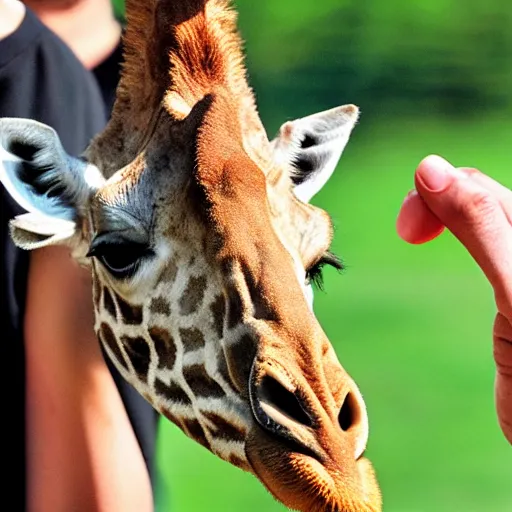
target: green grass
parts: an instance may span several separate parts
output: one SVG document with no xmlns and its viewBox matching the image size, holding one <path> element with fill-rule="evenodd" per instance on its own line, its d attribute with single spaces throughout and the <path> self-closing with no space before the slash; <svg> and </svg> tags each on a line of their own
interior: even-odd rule
<svg viewBox="0 0 512 512">
<path fill-rule="evenodd" d="M 388 114 L 389 121 L 366 122 L 364 115 L 333 179 L 315 202 L 330 211 L 336 226 L 334 249 L 349 267 L 342 276 L 326 270 L 326 293 L 317 293 L 315 309 L 345 368 L 352 374 L 366 398 L 371 429 L 368 453 L 378 471 L 386 512 L 504 512 L 512 510 L 512 451 L 497 426 L 493 395 L 494 367 L 492 357 L 491 329 L 495 309 L 491 291 L 473 261 L 448 233 L 427 246 L 408 246 L 396 237 L 394 223 L 402 198 L 411 186 L 414 167 L 429 152 L 438 152 L 459 165 L 475 165 L 512 187 L 511 131 L 509 118 L 485 118 L 483 111 L 479 118 L 457 122 L 444 119 L 397 119 Z M 232 511 L 284 511 L 255 478 L 224 463 L 187 438 L 165 419 L 161 425 L 158 458 L 162 475 L 159 512 Z"/>
</svg>

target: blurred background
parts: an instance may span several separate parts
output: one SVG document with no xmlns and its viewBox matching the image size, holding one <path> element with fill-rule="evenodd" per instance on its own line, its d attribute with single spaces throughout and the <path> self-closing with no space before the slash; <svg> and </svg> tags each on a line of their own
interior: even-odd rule
<svg viewBox="0 0 512 512">
<path fill-rule="evenodd" d="M 498 428 L 494 407 L 491 329 L 494 317 L 493 295 L 474 263 L 449 233 L 423 247 L 406 246 L 395 234 L 394 222 L 403 197 L 412 186 L 415 165 L 428 153 L 439 153 L 456 165 L 475 166 L 512 188 L 512 7 L 502 0 L 415 0 L 407 2 L 392 0 L 277 0 L 272 1 L 237 0 L 241 29 L 245 40 L 250 77 L 269 136 L 273 136 L 284 121 L 346 103 L 358 104 L 363 114 L 334 176 L 314 202 L 331 213 L 337 229 L 333 248 L 348 268 L 341 276 L 327 268 L 325 292 L 317 292 L 315 306 L 318 318 L 335 346 L 341 362 L 358 383 L 366 399 L 370 418 L 370 441 L 367 453 L 377 469 L 387 512 L 512 512 L 512 451 Z M 284 511 L 254 477 L 224 463 L 188 439 L 166 419 L 161 421 L 157 459 L 162 477 L 157 486 L 158 512 Z"/>
</svg>

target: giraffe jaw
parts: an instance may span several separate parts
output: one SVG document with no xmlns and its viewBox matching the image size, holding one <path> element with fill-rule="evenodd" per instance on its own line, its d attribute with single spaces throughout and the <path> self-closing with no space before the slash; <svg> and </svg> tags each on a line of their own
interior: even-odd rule
<svg viewBox="0 0 512 512">
<path fill-rule="evenodd" d="M 303 512 L 378 512 L 382 511 L 381 495 L 372 464 L 366 458 L 362 457 L 355 461 L 343 460 L 347 463 L 342 466 L 327 458 L 320 462 L 316 456 L 298 451 L 301 447 L 284 443 L 256 425 L 249 434 L 246 444 L 246 455 L 254 473 L 275 498 L 291 509 Z"/>
</svg>

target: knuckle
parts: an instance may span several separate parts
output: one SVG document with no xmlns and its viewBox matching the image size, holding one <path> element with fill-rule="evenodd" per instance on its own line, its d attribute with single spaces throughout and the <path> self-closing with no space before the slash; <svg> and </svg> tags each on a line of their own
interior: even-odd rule
<svg viewBox="0 0 512 512">
<path fill-rule="evenodd" d="M 470 195 L 467 199 L 462 201 L 460 205 L 460 208 L 462 215 L 473 223 L 478 223 L 485 224 L 495 217 L 500 208 L 500 204 L 497 198 L 485 190 L 477 191 Z"/>
</svg>

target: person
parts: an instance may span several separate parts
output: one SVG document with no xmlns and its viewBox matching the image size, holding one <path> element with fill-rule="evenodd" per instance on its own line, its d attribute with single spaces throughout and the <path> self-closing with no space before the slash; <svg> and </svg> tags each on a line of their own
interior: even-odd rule
<svg viewBox="0 0 512 512">
<path fill-rule="evenodd" d="M 116 88 L 120 78 L 122 59 L 122 23 L 116 17 L 110 0 L 23 0 L 24 4 L 32 10 L 42 22 L 68 46 L 85 68 L 89 69 L 96 80 L 102 97 L 106 115 L 110 117 L 115 99 Z M 132 386 L 128 384 L 105 355 L 108 366 L 113 376 L 133 427 L 153 483 L 157 480 L 157 470 L 155 462 L 155 448 L 159 414 L 152 407 Z"/>
<path fill-rule="evenodd" d="M 493 331 L 493 349 L 496 366 L 495 398 L 499 424 L 507 440 L 512 444 L 512 191 L 474 168 L 456 168 L 439 156 L 431 155 L 421 162 L 415 173 L 415 189 L 406 197 L 397 219 L 397 230 L 400 237 L 409 243 L 421 244 L 436 238 L 446 227 L 453 233 L 469 252 L 484 273 L 493 289 L 497 308 Z"/>
<path fill-rule="evenodd" d="M 110 0 L 24 0 L 25 4 L 36 14 L 41 21 L 65 42 L 84 66 L 92 72 L 96 79 L 103 97 L 107 115 L 110 115 L 115 99 L 115 92 L 120 78 L 122 58 L 122 49 L 121 38 L 123 27 L 122 22 L 116 17 Z"/>
<path fill-rule="evenodd" d="M 70 510 L 84 511 L 117 510 L 143 512 L 153 510 L 151 482 L 138 442 L 113 378 L 106 365 L 93 330 L 93 320 L 90 277 L 74 263 L 65 248 L 51 247 L 28 253 L 14 247 L 9 237 L 7 220 L 20 213 L 4 189 L 0 187 L 2 262 L 0 292 L 2 296 L 1 325 L 6 352 L 3 359 L 9 370 L 8 387 L 14 407 L 10 409 L 5 438 L 10 445 L 6 454 L 10 485 L 9 509 L 17 510 L 66 512 Z M 31 117 L 56 128 L 66 151 L 79 155 L 92 137 L 105 125 L 105 115 L 101 97 L 93 78 L 61 40 L 45 27 L 30 10 L 17 0 L 0 0 L 0 117 Z"/>
</svg>

